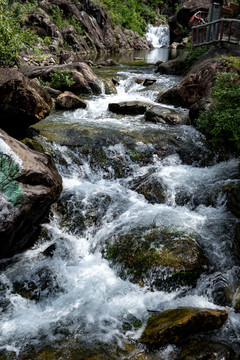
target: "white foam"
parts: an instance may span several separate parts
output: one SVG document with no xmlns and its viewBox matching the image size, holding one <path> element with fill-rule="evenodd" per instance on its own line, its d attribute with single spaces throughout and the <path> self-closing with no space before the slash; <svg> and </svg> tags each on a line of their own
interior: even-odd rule
<svg viewBox="0 0 240 360">
<path fill-rule="evenodd" d="M 0 153 L 2 153 L 10 157 L 13 161 L 19 165 L 20 171 L 22 168 L 22 160 L 11 148 L 3 139 L 1 133 L 0 135 Z"/>
</svg>

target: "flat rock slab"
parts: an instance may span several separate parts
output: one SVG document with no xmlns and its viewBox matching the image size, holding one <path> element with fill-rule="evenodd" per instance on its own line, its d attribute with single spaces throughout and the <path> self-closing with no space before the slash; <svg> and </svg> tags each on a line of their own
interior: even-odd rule
<svg viewBox="0 0 240 360">
<path fill-rule="evenodd" d="M 212 331 L 221 328 L 227 319 L 228 313 L 222 310 L 203 309 L 193 308 L 179 308 L 165 311 L 159 314 L 153 316 L 148 320 L 147 325 L 140 339 L 140 342 L 147 345 L 150 349 L 157 349 L 169 343 L 176 344 L 184 340 L 187 336 L 196 334 L 202 332 Z"/>
<path fill-rule="evenodd" d="M 167 107 L 163 107 L 159 106 L 155 105 L 157 106 L 152 106 L 147 109 L 145 113 L 145 120 L 151 122 L 155 123 L 170 124 L 170 125 L 181 124 L 186 123 L 186 116 L 182 113 L 176 111 Z"/>
<path fill-rule="evenodd" d="M 151 106 L 151 104 L 137 101 L 129 101 L 125 102 L 115 103 L 110 103 L 108 107 L 108 110 L 118 114 L 127 115 L 134 115 L 143 114 L 146 112 L 147 108 Z"/>
</svg>

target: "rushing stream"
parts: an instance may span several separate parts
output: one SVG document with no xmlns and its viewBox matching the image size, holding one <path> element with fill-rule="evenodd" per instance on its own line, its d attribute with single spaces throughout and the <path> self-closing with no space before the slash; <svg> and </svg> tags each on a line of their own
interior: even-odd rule
<svg viewBox="0 0 240 360">
<path fill-rule="evenodd" d="M 138 339 L 151 312 L 186 306 L 217 309 L 228 309 L 229 317 L 223 328 L 212 336 L 214 340 L 227 344 L 240 354 L 240 314 L 235 313 L 231 306 L 219 306 L 213 291 L 215 282 L 226 283 L 236 293 L 240 275 L 239 262 L 235 259 L 232 248 L 232 242 L 236 219 L 226 208 L 226 197 L 222 190 L 224 186 L 239 182 L 239 160 L 234 158 L 218 163 L 212 153 L 205 147 L 203 137 L 193 127 L 186 125 L 171 126 L 144 122 L 143 115 L 131 116 L 121 116 L 108 112 L 108 103 L 129 100 L 136 100 L 154 103 L 159 92 L 171 87 L 179 81 L 179 77 L 154 74 L 154 66 L 147 64 L 143 66 L 121 65 L 115 68 L 98 69 L 105 77 L 115 75 L 121 84 L 117 87 L 117 94 L 94 96 L 87 99 L 87 108 L 74 111 L 54 113 L 42 122 L 46 127 L 73 129 L 75 135 L 78 130 L 104 134 L 112 132 L 117 140 L 123 136 L 135 136 L 140 154 L 148 153 L 147 160 L 138 161 L 132 156 L 126 144 L 122 141 L 109 144 L 108 139 L 101 144 L 105 157 L 104 166 L 78 147 L 71 146 L 71 140 L 48 142 L 45 138 L 39 137 L 46 148 L 50 149 L 63 180 L 63 191 L 58 205 L 53 207 L 50 221 L 44 225 L 39 242 L 31 249 L 10 259 L 1 262 L 0 285 L 0 357 L 7 353 L 6 359 L 87 359 L 96 354 L 102 354 L 98 359 L 131 359 L 131 354 L 143 352 L 142 346 L 134 346 L 134 340 Z M 119 236 L 141 229 L 163 229 L 163 227 L 188 234 L 196 234 L 208 263 L 207 270 L 202 273 L 195 286 L 184 285 L 164 290 L 152 286 L 151 281 L 142 286 L 132 282 L 130 277 L 119 276 L 121 271 L 103 256 L 107 244 Z M 151 136 L 165 138 L 166 132 L 182 146 L 191 143 L 196 152 L 190 161 L 185 161 L 180 151 L 171 150 L 162 156 L 156 151 Z M 162 185 L 165 202 L 157 203 L 149 201 L 141 194 L 134 190 L 131 184 L 141 177 L 150 177 Z M 168 346 L 158 352 L 158 359 L 176 359 L 178 349 L 174 346 Z M 153 86 L 145 87 L 137 79 L 150 78 L 158 80 Z M 55 348 L 55 358 L 47 354 Z M 52 248 L 48 256 L 43 252 Z M 116 172 L 116 166 L 119 162 L 120 171 Z M 178 109 L 183 114 L 187 113 L 185 109 Z"/>
</svg>

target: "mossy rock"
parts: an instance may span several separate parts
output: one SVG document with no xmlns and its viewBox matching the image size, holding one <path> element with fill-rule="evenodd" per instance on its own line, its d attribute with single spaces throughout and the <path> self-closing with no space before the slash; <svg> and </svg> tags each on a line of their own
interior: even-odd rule
<svg viewBox="0 0 240 360">
<path fill-rule="evenodd" d="M 216 330 L 221 328 L 227 319 L 228 315 L 227 311 L 220 310 L 189 308 L 179 308 L 175 309 L 167 310 L 148 319 L 147 325 L 139 341 L 151 349 L 157 349 L 169 343 L 173 344 L 177 344 L 186 339 L 190 335 Z"/>
<path fill-rule="evenodd" d="M 47 153 L 50 151 L 45 147 L 38 141 L 34 139 L 28 138 L 26 138 L 21 141 L 31 149 L 37 151 L 41 153 Z"/>
<path fill-rule="evenodd" d="M 236 360 L 240 357 L 230 348 L 224 344 L 219 343 L 206 340 L 201 341 L 197 340 L 194 340 L 184 346 L 179 355 L 178 360 L 204 360 L 202 359 L 211 360 L 223 359 L 230 360 Z"/>
<path fill-rule="evenodd" d="M 132 282 L 137 283 L 161 290 L 172 290 L 184 285 L 195 285 L 195 282 L 203 270 L 203 265 L 207 263 L 203 257 L 202 252 L 194 236 L 166 230 L 152 230 L 140 229 L 110 240 L 103 254 L 110 262 L 112 266 L 116 267 L 119 274 L 123 279 L 129 278 Z"/>
<path fill-rule="evenodd" d="M 105 93 L 106 95 L 117 94 L 117 90 L 115 85 L 114 84 L 112 80 L 108 79 L 104 79 L 102 80 L 104 85 L 105 91 Z"/>
<path fill-rule="evenodd" d="M 40 135 L 46 137 L 48 141 L 79 150 L 79 154 L 83 157 L 90 160 L 93 165 L 97 166 L 98 164 L 108 169 L 109 165 L 113 164 L 114 169 L 118 168 L 119 162 L 114 163 L 114 157 L 107 158 L 104 149 L 117 144 L 123 144 L 130 159 L 133 162 L 149 165 L 149 162 L 153 162 L 154 155 L 156 155 L 161 159 L 173 154 L 178 154 L 184 163 L 191 164 L 196 162 L 205 166 L 211 162 L 213 154 L 205 147 L 199 145 L 203 140 L 200 138 L 193 138 L 191 133 L 188 135 L 182 127 L 177 129 L 174 127 L 166 129 L 143 128 L 130 130 L 126 129 L 118 130 L 99 127 L 97 123 L 92 125 L 87 125 L 78 123 L 68 124 L 49 123 L 47 119 L 31 126 L 32 135 L 36 141 L 36 135 Z M 128 163 L 123 166 L 127 167 Z"/>
</svg>

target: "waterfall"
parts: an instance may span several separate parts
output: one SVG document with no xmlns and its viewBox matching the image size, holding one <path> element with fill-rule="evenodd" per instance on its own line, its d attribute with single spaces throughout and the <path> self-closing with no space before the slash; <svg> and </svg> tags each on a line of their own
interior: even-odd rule
<svg viewBox="0 0 240 360">
<path fill-rule="evenodd" d="M 160 26 L 154 26 L 150 24 L 149 23 L 146 35 L 147 40 L 148 40 L 152 43 L 155 48 L 160 48 L 164 46 L 169 46 L 170 39 L 170 35 L 169 28 L 170 27 L 162 25 Z"/>
</svg>

